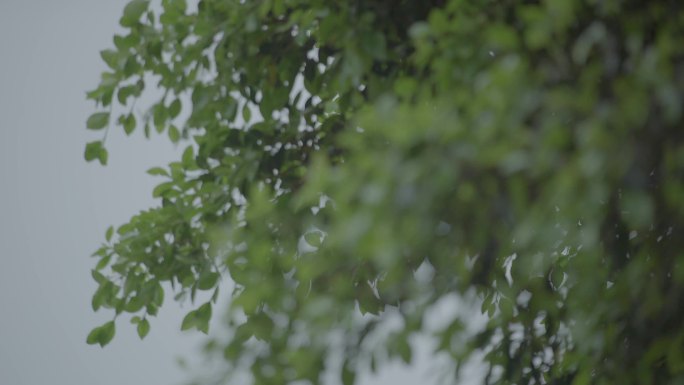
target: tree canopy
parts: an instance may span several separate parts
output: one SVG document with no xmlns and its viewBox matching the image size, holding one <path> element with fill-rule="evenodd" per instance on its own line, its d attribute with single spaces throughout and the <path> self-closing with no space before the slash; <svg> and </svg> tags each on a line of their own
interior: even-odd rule
<svg viewBox="0 0 684 385">
<path fill-rule="evenodd" d="M 209 354 L 223 355 L 227 374 L 246 369 L 253 384 L 322 383 L 324 373 L 333 372 L 344 385 L 353 384 L 359 370 L 376 370 L 390 359 L 412 360 L 411 336 L 427 332 L 437 339 L 435 355 L 448 358 L 449 382 L 458 382 L 458 368 L 475 357 L 484 357 L 487 384 L 677 384 L 684 380 L 684 163 L 684 11 L 681 1 L 594 0 L 500 1 L 438 0 L 325 1 L 321 0 L 202 0 L 189 6 L 185 0 L 162 0 L 160 5 L 134 0 L 125 7 L 120 23 L 126 30 L 100 55 L 109 68 L 89 96 L 99 108 L 86 122 L 89 129 L 102 130 L 103 138 L 87 145 L 84 158 L 107 164 L 106 131 L 119 126 L 126 132 L 166 133 L 170 140 L 186 147 L 181 160 L 147 171 L 163 180 L 153 191 L 160 204 L 107 231 L 92 275 L 99 285 L 91 306 L 112 309 L 113 320 L 92 330 L 86 342 L 105 346 L 114 337 L 116 322 L 127 312 L 142 339 L 167 294 L 194 301 L 198 290 L 214 294 L 209 302 L 195 303 L 180 327 L 207 332 L 220 286 L 231 291 L 227 322 L 230 338 L 208 343 Z M 430 328 L 425 315 L 444 301 L 458 301 L 460 312 Z M 149 88 L 160 91 L 161 98 L 140 110 L 135 101 Z M 486 313 L 487 323 L 473 326 L 471 311 Z"/>
</svg>

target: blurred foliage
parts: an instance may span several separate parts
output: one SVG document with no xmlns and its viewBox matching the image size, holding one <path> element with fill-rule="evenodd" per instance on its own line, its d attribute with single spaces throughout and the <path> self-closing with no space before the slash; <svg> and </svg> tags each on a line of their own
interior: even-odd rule
<svg viewBox="0 0 684 385">
<path fill-rule="evenodd" d="M 320 383 L 331 370 L 343 384 L 353 384 L 360 369 L 377 370 L 390 359 L 413 360 L 412 337 L 425 332 L 437 337 L 435 355 L 449 358 L 452 382 L 458 382 L 458 367 L 475 357 L 484 357 L 487 384 L 681 384 L 684 380 L 684 196 L 684 10 L 681 1 L 592 0 L 502 1 L 434 0 L 378 0 L 333 2 L 320 0 L 201 0 L 196 8 L 181 0 L 163 0 L 159 7 L 135 0 L 127 4 L 120 22 L 127 32 L 114 37 L 114 47 L 100 53 L 109 68 L 89 97 L 102 107 L 86 121 L 88 129 L 158 132 L 187 147 L 180 160 L 148 172 L 164 179 L 152 192 L 162 203 L 107 233 L 92 276 L 100 285 L 93 297 L 93 308 L 111 308 L 117 316 L 129 312 L 143 338 L 169 289 L 178 301 L 204 290 L 215 295 L 186 315 L 181 328 L 207 332 L 220 285 L 233 289 L 228 320 L 231 338 L 211 340 L 206 350 L 223 355 L 228 374 L 246 368 L 254 384 Z M 462 310 L 474 305 L 488 316 L 485 324 L 469 328 L 473 315 L 464 310 L 430 330 L 426 313 L 448 298 L 460 298 Z M 149 85 L 163 95 L 142 115 L 135 108 L 135 102 Z M 92 331 L 87 342 L 104 345 L 114 337 L 114 321 Z M 104 139 L 87 144 L 85 159 L 107 163 Z M 400 320 L 390 332 L 386 327 L 389 318 Z"/>
</svg>

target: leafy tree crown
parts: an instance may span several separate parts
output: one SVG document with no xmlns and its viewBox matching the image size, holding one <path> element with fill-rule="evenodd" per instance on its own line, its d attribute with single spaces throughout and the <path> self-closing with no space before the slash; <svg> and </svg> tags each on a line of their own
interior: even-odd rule
<svg viewBox="0 0 684 385">
<path fill-rule="evenodd" d="M 85 159 L 107 163 L 105 138 L 110 126 L 151 135 L 153 130 L 186 147 L 180 160 L 147 171 L 163 180 L 152 193 L 161 203 L 107 233 L 92 275 L 99 285 L 91 306 L 113 309 L 115 319 L 92 330 L 87 343 L 105 345 L 114 337 L 116 318 L 127 312 L 143 338 L 169 291 L 180 302 L 202 290 L 213 294 L 208 302 L 196 303 L 180 327 L 207 332 L 220 286 L 232 290 L 227 323 L 231 338 L 211 340 L 206 349 L 224 356 L 227 373 L 248 369 L 252 383 L 322 382 L 324 372 L 333 370 L 344 384 L 354 384 L 358 370 L 375 369 L 392 357 L 412 362 L 411 336 L 428 332 L 437 339 L 435 354 L 448 357 L 455 377 L 461 365 L 482 354 L 488 384 L 676 384 L 684 380 L 684 262 L 684 151 L 683 142 L 684 68 L 684 14 L 681 1 L 591 0 L 526 1 L 408 0 L 329 1 L 315 0 L 202 0 L 194 7 L 181 0 L 163 0 L 156 9 L 144 0 L 133 0 L 125 7 L 120 23 L 125 29 L 101 55 L 108 68 L 97 87 L 87 94 L 99 107 L 87 120 L 88 129 L 103 131 L 102 139 L 86 144 Z M 445 302 L 459 302 L 459 312 L 434 328 L 424 316 Z M 151 84 L 160 97 L 141 114 L 135 102 Z M 473 325 L 473 312 L 487 315 L 484 325 Z"/>
</svg>

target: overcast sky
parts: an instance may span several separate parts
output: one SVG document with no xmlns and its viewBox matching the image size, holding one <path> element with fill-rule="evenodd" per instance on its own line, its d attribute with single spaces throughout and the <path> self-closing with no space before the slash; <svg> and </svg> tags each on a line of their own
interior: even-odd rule
<svg viewBox="0 0 684 385">
<path fill-rule="evenodd" d="M 97 52 L 111 46 L 125 0 L 0 0 L 0 262 L 0 385 L 67 384 L 71 385 L 180 384 L 190 377 L 175 363 L 178 356 L 195 356 L 202 337 L 195 333 L 180 333 L 179 326 L 185 312 L 169 300 L 153 322 L 150 335 L 141 342 L 125 318 L 118 321 L 115 340 L 105 348 L 86 345 L 85 338 L 90 329 L 110 319 L 110 312 L 93 313 L 89 301 L 95 288 L 89 272 L 96 260 L 88 257 L 98 246 L 109 224 L 119 225 L 139 211 L 156 204 L 150 195 L 156 181 L 145 173 L 148 168 L 166 163 L 179 156 L 180 151 L 164 138 L 144 140 L 139 132 L 128 138 L 116 129 L 111 131 L 106 143 L 110 153 L 108 167 L 85 163 L 82 156 L 85 143 L 99 138 L 98 133 L 88 132 L 84 127 L 85 118 L 94 111 L 94 103 L 85 101 L 85 92 L 96 86 L 100 74 L 105 68 Z M 426 358 L 418 369 L 408 370 L 397 364 L 389 367 L 380 377 L 365 377 L 364 385 L 426 383 Z"/>
<path fill-rule="evenodd" d="M 95 314 L 90 307 L 90 299 L 95 287 L 89 272 L 96 260 L 88 257 L 98 246 L 108 225 L 122 223 L 137 211 L 155 204 L 150 194 L 156 180 L 145 174 L 145 170 L 172 160 L 178 151 L 166 140 L 145 141 L 139 135 L 131 139 L 118 132 L 109 132 L 110 164 L 106 167 L 86 163 L 82 158 L 84 144 L 98 136 L 84 129 L 84 120 L 94 109 L 93 103 L 85 101 L 85 92 L 95 86 L 104 67 L 98 54 L 99 50 L 110 47 L 125 0 L 86 0 L 38 1 L 0 0 L 0 262 L 0 385 L 68 384 L 73 385 L 176 384 L 188 377 L 178 367 L 175 357 L 182 353 L 189 355 L 200 340 L 197 335 L 180 333 L 179 328 L 183 313 L 177 306 L 164 306 L 147 339 L 141 342 L 125 319 L 118 322 L 117 335 L 112 344 L 104 348 L 86 345 L 85 338 L 89 329 L 108 320 L 112 315 L 106 311 Z"/>
</svg>

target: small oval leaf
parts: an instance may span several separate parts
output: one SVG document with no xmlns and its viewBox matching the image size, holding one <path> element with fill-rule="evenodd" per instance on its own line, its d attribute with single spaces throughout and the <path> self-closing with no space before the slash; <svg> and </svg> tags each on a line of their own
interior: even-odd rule
<svg viewBox="0 0 684 385">
<path fill-rule="evenodd" d="M 109 122 L 109 116 L 110 116 L 109 112 L 98 112 L 89 116 L 87 120 L 86 125 L 88 129 L 98 130 L 106 127 Z"/>
<path fill-rule="evenodd" d="M 144 318 L 142 319 L 141 319 L 137 326 L 137 330 L 138 334 L 141 339 L 144 339 L 145 337 L 149 332 L 150 327 L 149 322 Z"/>
</svg>

